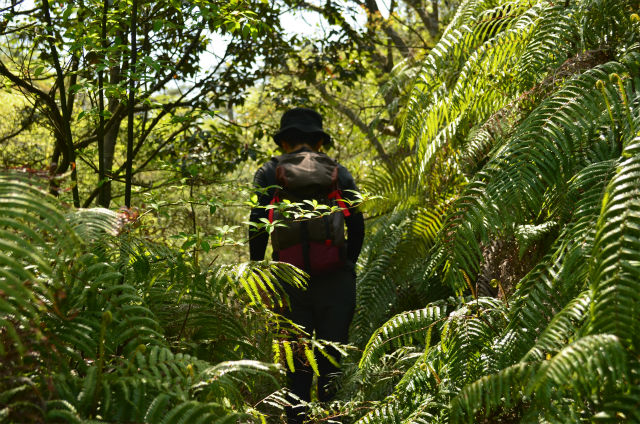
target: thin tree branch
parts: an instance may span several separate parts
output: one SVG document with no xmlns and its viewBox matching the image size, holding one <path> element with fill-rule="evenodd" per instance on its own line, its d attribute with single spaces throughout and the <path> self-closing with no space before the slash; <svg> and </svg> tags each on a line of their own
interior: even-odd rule
<svg viewBox="0 0 640 424">
<path fill-rule="evenodd" d="M 137 0 L 133 0 L 132 5 L 131 24 L 130 29 L 131 33 L 131 51 L 129 81 L 128 117 L 127 145 L 126 158 L 125 193 L 125 207 L 131 208 L 131 187 L 132 173 L 133 151 L 134 125 L 135 89 L 136 60 L 137 52 L 136 28 L 137 26 Z"/>
<path fill-rule="evenodd" d="M 163 142 L 150 154 L 149 154 L 144 163 L 137 167 L 135 171 L 132 172 L 133 176 L 143 171 L 144 168 L 161 152 L 164 147 L 174 141 L 174 140 L 178 135 L 187 130 L 190 124 L 189 122 L 184 122 L 179 129 L 175 130 L 172 134 L 165 138 Z M 100 187 L 96 187 L 90 194 L 83 207 L 88 207 L 95 198 L 100 192 Z M 111 173 L 110 179 L 114 181 L 118 181 L 122 173 L 125 169 L 125 163 L 120 166 L 116 171 Z M 135 185 L 132 181 L 132 185 Z"/>
<path fill-rule="evenodd" d="M 378 23 L 375 21 L 380 21 L 381 28 L 393 42 L 400 52 L 405 58 L 412 58 L 413 54 L 402 38 L 391 26 L 388 21 L 381 18 L 381 14 L 375 0 L 366 0 L 365 5 L 369 12 L 369 16 L 373 17 L 373 24 Z"/>
<path fill-rule="evenodd" d="M 55 102 L 51 96 L 32 85 L 28 82 L 26 80 L 22 79 L 14 74 L 6 67 L 4 63 L 0 59 L 0 75 L 4 76 L 8 79 L 16 86 L 30 93 L 39 98 L 50 107 L 53 106 L 57 109 Z"/>
<path fill-rule="evenodd" d="M 334 108 L 349 118 L 360 130 L 364 134 L 374 147 L 378 153 L 379 157 L 389 166 L 392 165 L 391 161 L 384 148 L 369 126 L 363 122 L 353 110 L 344 105 L 343 103 L 336 101 L 323 84 L 317 83 L 314 86 L 318 91 L 323 99 Z"/>
<path fill-rule="evenodd" d="M 417 13 L 423 24 L 433 38 L 437 37 L 439 30 L 438 2 L 438 0 L 432 0 L 432 7 L 433 13 L 430 15 L 428 14 L 423 6 L 423 0 L 406 0 L 406 3 Z"/>
<path fill-rule="evenodd" d="M 34 105 L 31 109 L 30 115 L 27 119 L 23 119 L 20 128 L 8 135 L 0 138 L 0 144 L 5 142 L 18 135 L 24 131 L 30 128 L 33 123 L 33 118 L 37 109 L 37 105 Z"/>
<path fill-rule="evenodd" d="M 350 39 L 354 41 L 360 50 L 366 51 L 377 62 L 385 69 L 387 66 L 387 58 L 384 56 L 379 54 L 371 44 L 364 41 L 365 39 L 354 29 L 349 25 L 342 15 L 335 11 L 329 10 L 328 8 L 317 6 L 311 3 L 303 1 L 298 4 L 307 9 L 318 13 L 330 21 L 337 20 L 337 23 Z"/>
</svg>

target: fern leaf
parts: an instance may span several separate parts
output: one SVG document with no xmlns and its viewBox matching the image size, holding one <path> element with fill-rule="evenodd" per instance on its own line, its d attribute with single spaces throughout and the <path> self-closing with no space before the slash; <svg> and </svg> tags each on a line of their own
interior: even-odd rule
<svg viewBox="0 0 640 424">
<path fill-rule="evenodd" d="M 591 302 L 590 293 L 586 291 L 573 300 L 562 310 L 555 315 L 549 324 L 540 335 L 535 345 L 521 360 L 525 362 L 544 359 L 546 355 L 553 354 L 567 344 L 567 343 L 580 327 L 580 323 L 584 321 L 587 315 Z"/>
<path fill-rule="evenodd" d="M 423 343 L 429 331 L 439 322 L 446 312 L 446 307 L 441 305 L 435 305 L 419 310 L 411 311 L 402 313 L 395 316 L 382 326 L 373 334 L 362 355 L 359 365 L 360 368 L 370 368 L 387 351 L 393 348 L 410 344 L 415 340 L 419 343 Z"/>
<path fill-rule="evenodd" d="M 627 371 L 627 355 L 619 339 L 612 335 L 601 334 L 582 337 L 564 348 L 556 355 L 548 361 L 544 361 L 527 386 L 526 393 L 531 394 L 535 393 L 540 403 L 545 404 L 551 396 L 552 390 L 570 390 L 585 398 L 589 396 L 595 391 L 604 390 L 608 387 L 614 391 Z"/>
<path fill-rule="evenodd" d="M 638 194 L 640 189 L 640 144 L 636 138 L 624 151 L 625 160 L 620 164 L 616 174 L 608 186 L 603 205 L 602 213 L 598 223 L 596 239 L 594 247 L 594 264 L 591 274 L 591 286 L 594 292 L 593 318 L 592 331 L 610 333 L 618 336 L 624 343 L 640 349 L 640 305 L 640 288 L 637 283 L 640 279 L 640 267 L 636 259 L 636 252 L 640 252 L 640 236 L 638 224 L 640 217 L 640 206 Z"/>
<path fill-rule="evenodd" d="M 523 362 L 507 367 L 496 374 L 485 376 L 463 388 L 460 392 L 451 402 L 451 423 L 469 423 L 476 422 L 476 415 L 481 411 L 484 416 L 489 416 L 496 411 L 503 408 L 507 409 L 521 400 L 525 386 L 537 369 L 537 364 Z"/>
</svg>

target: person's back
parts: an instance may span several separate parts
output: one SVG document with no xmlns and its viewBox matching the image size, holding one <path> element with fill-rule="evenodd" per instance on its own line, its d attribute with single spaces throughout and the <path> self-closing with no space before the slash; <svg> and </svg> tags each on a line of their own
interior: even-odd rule
<svg viewBox="0 0 640 424">
<path fill-rule="evenodd" d="M 311 109 L 295 108 L 284 113 L 281 122 L 281 129 L 273 138 L 286 154 L 266 163 L 255 173 L 254 181 L 255 187 L 281 186 L 259 194 L 259 206 L 251 210 L 250 221 L 260 223 L 264 219 L 285 219 L 267 206 L 289 197 L 296 201 L 314 199 L 320 202 L 326 202 L 333 212 L 302 220 L 289 218 L 287 228 L 276 232 L 272 239 L 274 248 L 273 259 L 285 261 L 305 270 L 310 276 L 307 290 L 286 286 L 291 308 L 284 313 L 287 317 L 321 339 L 342 343 L 348 343 L 348 330 L 355 307 L 355 265 L 361 249 L 364 236 L 364 218 L 353 204 L 357 187 L 350 173 L 343 167 L 319 151 L 324 146 L 330 146 L 331 138 L 323 131 L 321 116 Z M 290 390 L 303 401 L 310 401 L 312 371 L 305 358 L 295 358 L 295 372 L 288 372 Z M 320 373 L 318 395 L 321 402 L 331 398 L 328 386 L 329 374 L 338 371 L 323 355 L 316 355 Z M 257 230 L 250 229 L 250 260 L 263 260 L 270 234 Z M 287 412 L 289 423 L 298 423 L 304 420 L 304 408 L 296 409 L 290 408 Z M 344 241 L 344 225 L 347 233 Z M 338 358 L 337 352 L 329 352 Z"/>
</svg>

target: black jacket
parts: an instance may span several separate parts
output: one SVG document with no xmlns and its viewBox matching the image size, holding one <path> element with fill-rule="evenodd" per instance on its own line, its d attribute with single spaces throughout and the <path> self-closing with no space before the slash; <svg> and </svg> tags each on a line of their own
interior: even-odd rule
<svg viewBox="0 0 640 424">
<path fill-rule="evenodd" d="M 352 207 L 350 216 L 344 218 L 347 230 L 347 259 L 355 264 L 361 251 L 364 238 L 364 221 L 362 213 L 356 207 Z M 257 231 L 254 227 L 250 227 L 249 234 L 250 260 L 263 260 L 269 239 L 269 235 L 265 230 Z M 277 185 L 276 174 L 277 159 L 273 158 L 257 170 L 254 177 L 254 186 L 260 188 Z M 359 191 L 353 178 L 347 169 L 341 165 L 338 165 L 338 187 L 343 193 L 343 197 L 347 200 L 354 200 L 355 195 L 347 190 Z M 258 207 L 252 209 L 250 215 L 250 222 L 260 223 L 261 218 L 268 219 L 268 212 L 264 207 L 270 204 L 276 188 L 270 188 L 266 194 L 258 193 Z M 272 259 L 277 260 L 277 256 Z"/>
</svg>

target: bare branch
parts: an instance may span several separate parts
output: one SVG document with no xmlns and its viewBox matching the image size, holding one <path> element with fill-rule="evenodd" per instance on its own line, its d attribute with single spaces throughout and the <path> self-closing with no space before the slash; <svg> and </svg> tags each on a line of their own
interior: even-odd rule
<svg viewBox="0 0 640 424">
<path fill-rule="evenodd" d="M 339 102 L 329 93 L 324 85 L 317 82 L 314 86 L 319 92 L 325 101 L 337 110 L 349 118 L 360 130 L 364 134 L 374 147 L 378 153 L 379 156 L 387 165 L 391 166 L 391 161 L 384 149 L 381 143 L 375 135 L 371 127 L 370 127 L 359 118 L 355 111 L 349 108 L 343 103 Z"/>
<path fill-rule="evenodd" d="M 28 81 L 17 76 L 10 71 L 0 59 L 0 75 L 4 76 L 8 79 L 16 86 L 39 98 L 48 105 L 51 106 L 57 107 L 53 98 L 46 93 L 37 88 L 28 82 Z"/>
<path fill-rule="evenodd" d="M 351 27 L 345 19 L 340 15 L 332 14 L 330 10 L 305 1 L 303 1 L 298 4 L 309 10 L 317 12 L 330 21 L 338 19 L 338 24 L 345 33 L 347 34 L 349 38 L 355 42 L 359 49 L 367 52 L 377 62 L 382 65 L 385 70 L 388 66 L 387 58 L 384 56 L 379 54 L 371 44 L 365 41 L 364 37 Z"/>
<path fill-rule="evenodd" d="M 439 30 L 439 21 L 438 0 L 432 0 L 432 9 L 433 11 L 431 15 L 427 13 L 425 8 L 423 6 L 423 0 L 406 0 L 406 2 L 410 7 L 416 11 L 426 29 L 428 30 L 430 35 L 435 38 L 438 34 Z"/>
<path fill-rule="evenodd" d="M 37 105 L 34 105 L 31 109 L 30 114 L 28 118 L 22 120 L 20 127 L 12 133 L 1 138 L 0 139 L 0 144 L 5 142 L 18 135 L 24 131 L 30 128 L 34 121 L 33 120 L 35 113 L 37 109 Z"/>
</svg>

